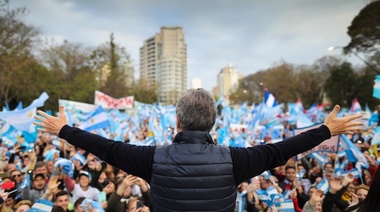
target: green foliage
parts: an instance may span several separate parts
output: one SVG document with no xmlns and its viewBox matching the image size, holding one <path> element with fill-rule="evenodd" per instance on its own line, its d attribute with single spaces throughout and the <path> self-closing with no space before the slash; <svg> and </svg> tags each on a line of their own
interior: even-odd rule
<svg viewBox="0 0 380 212">
<path fill-rule="evenodd" d="M 135 98 L 135 100 L 140 102 L 149 104 L 156 103 L 157 101 L 157 93 L 155 92 L 155 88 L 150 88 L 147 83 L 143 80 L 140 80 L 131 90 Z"/>
<path fill-rule="evenodd" d="M 380 44 L 380 1 L 373 1 L 363 8 L 359 13 L 353 20 L 351 24 L 348 28 L 348 34 L 351 38 L 350 42 L 345 48 L 346 53 L 349 53 L 351 51 L 365 52 L 369 53 L 373 52 L 377 52 Z"/>
<path fill-rule="evenodd" d="M 125 71 L 125 66 L 130 63 L 131 63 L 129 54 L 125 50 L 124 48 L 115 43 L 115 39 L 112 33 L 110 36 L 110 41 L 104 44 L 100 45 L 97 49 L 92 52 L 90 65 L 91 63 L 94 69 L 97 73 L 99 77 L 99 89 L 106 94 L 116 98 L 120 98 L 125 96 L 130 93 L 128 87 L 127 74 Z"/>
<path fill-rule="evenodd" d="M 17 104 L 21 97 L 23 92 L 27 92 L 27 87 L 31 85 L 21 77 L 27 75 L 28 70 L 36 64 L 34 57 L 31 53 L 34 39 L 38 36 L 38 31 L 32 27 L 26 25 L 18 19 L 25 13 L 24 7 L 12 10 L 1 10 L 0 21 L 0 88 L 0 97 L 1 103 L 8 100 L 8 102 Z"/>
<path fill-rule="evenodd" d="M 326 80 L 324 88 L 327 95 L 334 104 L 338 104 L 344 107 L 350 107 L 352 102 L 357 96 L 356 87 L 357 89 L 357 81 L 358 75 L 354 71 L 349 63 L 345 62 L 340 66 L 334 67 L 330 72 L 330 77 Z"/>
</svg>

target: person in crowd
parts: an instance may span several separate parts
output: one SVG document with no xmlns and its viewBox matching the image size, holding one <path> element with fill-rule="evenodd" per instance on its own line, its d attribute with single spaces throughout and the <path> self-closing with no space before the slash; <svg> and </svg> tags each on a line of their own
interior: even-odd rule
<svg viewBox="0 0 380 212">
<path fill-rule="evenodd" d="M 305 203 L 303 207 L 302 212 L 309 212 L 322 211 L 322 209 L 321 204 L 325 197 L 325 196 L 321 190 L 314 189 L 316 188 L 314 187 L 310 187 L 314 190 L 312 193 L 309 200 Z"/>
<path fill-rule="evenodd" d="M 86 197 L 81 197 L 77 199 L 74 204 L 74 212 L 83 212 L 83 210 L 81 206 L 82 203 L 85 198 Z"/>
<path fill-rule="evenodd" d="M 48 185 L 46 187 L 45 193 L 43 194 L 41 198 L 44 199 L 48 200 L 53 201 L 56 193 L 58 193 L 60 191 L 59 186 L 61 183 L 58 176 L 52 176 L 49 181 Z"/>
<path fill-rule="evenodd" d="M 247 195 L 247 190 L 249 183 L 245 181 L 244 180 L 237 188 L 237 192 L 236 207 L 235 211 L 245 211 L 247 205 L 244 203 L 246 203 Z"/>
<path fill-rule="evenodd" d="M 20 171 L 21 170 L 16 169 L 10 172 L 10 177 L 11 175 L 12 180 L 16 182 L 16 187 L 20 187 L 19 186 L 24 179 L 25 175 L 25 174 Z"/>
<path fill-rule="evenodd" d="M 295 193 L 298 186 L 299 186 L 299 182 L 297 178 L 296 166 L 287 166 L 285 169 L 285 179 L 284 181 L 279 183 L 279 185 L 283 191 L 283 193 L 291 192 L 295 191 Z M 298 198 L 296 193 L 296 195 L 294 196 L 292 195 L 288 196 L 292 198 L 295 211 L 302 211 L 302 208 L 300 207 Z"/>
<path fill-rule="evenodd" d="M 361 201 L 360 202 L 358 198 L 357 204 L 353 204 L 345 211 L 357 212 L 378 211 L 380 211 L 380 205 L 379 203 L 380 199 L 380 195 L 379 191 L 380 187 L 380 169 L 377 169 L 377 170 L 374 177 L 370 187 L 369 188 L 368 192 L 363 200 Z M 356 190 L 357 192 L 360 190 L 365 190 L 364 188 L 360 188 Z M 364 194 L 360 197 L 364 197 L 364 196 L 365 191 L 359 191 Z"/>
<path fill-rule="evenodd" d="M 18 202 L 14 207 L 14 212 L 26 212 L 31 209 L 32 205 L 32 202 L 28 200 L 22 200 Z"/>
<path fill-rule="evenodd" d="M 22 189 L 22 198 L 25 200 L 30 200 L 33 204 L 37 199 L 41 198 L 46 191 L 46 185 L 45 175 L 42 173 L 37 173 L 39 174 L 35 174 L 32 180 L 32 188 L 29 188 L 28 186 Z"/>
<path fill-rule="evenodd" d="M 368 194 L 369 188 L 367 185 L 361 184 L 362 185 L 357 186 L 355 190 L 355 194 L 357 197 L 359 202 L 361 202 L 366 198 Z"/>
<path fill-rule="evenodd" d="M 53 205 L 51 212 L 65 212 L 65 211 L 62 207 L 55 205 Z"/>
<path fill-rule="evenodd" d="M 48 170 L 46 166 L 46 163 L 42 161 L 38 161 L 35 165 L 34 169 L 33 174 L 37 175 L 38 174 L 43 174 L 47 182 L 48 182 L 49 178 L 48 180 L 49 175 L 48 174 Z"/>
<path fill-rule="evenodd" d="M 79 197 L 83 197 L 96 201 L 98 201 L 99 190 L 91 186 L 90 185 L 91 179 L 91 175 L 89 172 L 85 171 L 82 170 L 79 174 L 78 179 L 78 183 L 73 186 L 75 187 L 67 186 L 68 193 L 69 191 L 72 195 L 72 201 L 75 202 Z M 71 183 L 74 183 L 73 179 Z"/>
<path fill-rule="evenodd" d="M 62 191 L 57 192 L 54 197 L 54 205 L 62 208 L 64 212 L 71 212 L 68 208 L 70 202 L 69 201 L 69 193 L 65 191 L 61 190 Z"/>
<path fill-rule="evenodd" d="M 143 203 L 138 197 L 133 197 L 128 201 L 127 208 L 126 212 L 150 212 L 150 209 L 146 206 Z"/>
<path fill-rule="evenodd" d="M 13 208 L 16 204 L 16 202 L 17 192 L 15 190 L 17 189 L 12 189 L 8 190 L 5 190 L 5 193 L 8 193 L 2 196 L 3 199 L 4 197 L 4 201 L 1 205 L 0 212 L 13 212 Z"/>
<path fill-rule="evenodd" d="M 336 207 L 344 211 L 349 205 L 352 200 L 352 194 L 354 193 L 350 193 L 347 189 L 348 185 L 353 182 L 354 178 L 355 177 L 350 174 L 346 174 L 343 179 L 336 177 L 332 178 L 328 181 L 329 185 L 329 189 L 327 193 L 322 205 L 322 209 L 327 212 L 331 211 Z"/>
<path fill-rule="evenodd" d="M 106 166 L 105 162 L 100 161 L 99 158 L 96 157 L 91 153 L 87 155 L 87 163 L 83 166 L 81 170 L 87 171 L 91 176 L 91 180 L 90 184 L 91 186 L 99 189 L 100 190 L 103 188 L 101 187 L 97 187 L 99 186 L 99 182 L 98 181 L 101 174 L 104 170 L 106 167 Z"/>
<path fill-rule="evenodd" d="M 126 211 L 128 207 L 128 204 L 126 204 L 132 196 L 131 193 L 131 186 L 134 184 L 140 185 L 139 186 L 142 192 L 142 202 L 143 200 L 145 206 L 150 207 L 150 196 L 149 191 L 150 193 L 149 187 L 148 187 L 146 182 L 140 178 L 137 177 L 132 175 L 126 175 L 121 182 L 117 187 L 116 192 L 113 192 L 107 202 L 107 207 L 106 211 L 108 211 L 113 212 L 113 211 L 117 212 Z"/>
<path fill-rule="evenodd" d="M 319 128 L 308 131 L 275 144 L 259 145 L 249 148 L 227 147 L 216 145 L 209 133 L 215 124 L 216 114 L 216 106 L 214 98 L 210 93 L 203 89 L 190 89 L 181 95 L 176 106 L 176 128 L 177 132 L 172 145 L 159 147 L 151 146 L 138 146 L 127 144 L 123 142 L 115 142 L 94 134 L 67 125 L 67 120 L 64 107 L 60 105 L 58 118 L 38 110 L 35 123 L 41 131 L 56 135 L 72 144 L 92 153 L 108 163 L 121 169 L 130 174 L 140 177 L 149 183 L 151 187 L 153 209 L 157 211 L 199 210 L 208 211 L 215 211 L 219 210 L 230 211 L 234 210 L 237 192 L 236 188 L 240 183 L 260 174 L 264 171 L 285 164 L 289 158 L 313 148 L 332 136 L 343 134 L 352 134 L 360 129 L 363 123 L 355 120 L 363 116 L 359 114 L 343 117 L 337 117 L 340 107 L 336 105 L 333 111 Z M 205 178 L 209 179 L 212 175 L 212 180 L 205 184 Z"/>
</svg>

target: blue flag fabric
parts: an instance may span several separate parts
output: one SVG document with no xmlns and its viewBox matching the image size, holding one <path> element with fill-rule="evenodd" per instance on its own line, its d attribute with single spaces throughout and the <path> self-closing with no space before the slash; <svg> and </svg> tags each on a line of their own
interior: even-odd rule
<svg viewBox="0 0 380 212">
<path fill-rule="evenodd" d="M 90 131 L 102 128 L 105 128 L 110 127 L 110 123 L 106 114 L 101 106 L 99 106 L 89 117 L 86 121 L 79 126 L 79 128 L 86 131 Z"/>
<path fill-rule="evenodd" d="M 380 99 L 380 75 L 378 75 L 375 77 L 375 81 L 373 89 L 373 97 Z"/>
<path fill-rule="evenodd" d="M 278 103 L 273 95 L 267 90 L 265 90 L 264 97 L 264 101 L 266 105 L 270 107 L 274 107 L 274 106 L 278 105 Z"/>
<path fill-rule="evenodd" d="M 28 212 L 48 212 L 52 211 L 53 205 L 54 205 L 53 202 L 43 199 L 39 198 L 41 199 L 37 199 L 37 201 L 33 204 L 31 209 L 28 210 Z"/>
<path fill-rule="evenodd" d="M 21 110 L 15 111 L 0 112 L 0 119 L 1 119 L 7 122 L 11 125 L 16 129 L 20 131 L 28 131 L 31 129 L 35 129 L 33 125 L 34 117 L 36 115 L 37 107 L 41 107 L 43 106 L 45 102 L 49 97 L 46 92 L 43 92 L 38 99 L 34 100 L 27 108 Z"/>
</svg>

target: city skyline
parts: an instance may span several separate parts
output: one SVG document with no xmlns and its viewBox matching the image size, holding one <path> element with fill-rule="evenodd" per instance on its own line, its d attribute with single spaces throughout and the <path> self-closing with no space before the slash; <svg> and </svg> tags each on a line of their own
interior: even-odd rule
<svg viewBox="0 0 380 212">
<path fill-rule="evenodd" d="M 185 41 L 188 47 L 188 85 L 191 85 L 191 79 L 198 77 L 202 79 L 204 88 L 210 91 L 216 85 L 218 72 L 227 64 L 231 63 L 245 76 L 260 70 L 267 69 L 282 60 L 295 64 L 306 64 L 310 65 L 319 58 L 329 55 L 341 55 L 341 51 L 328 52 L 327 48 L 331 46 L 345 46 L 350 39 L 346 32 L 352 20 L 369 1 L 357 1 L 353 0 L 341 1 L 305 1 L 301 0 L 285 1 L 278 0 L 262 1 L 255 0 L 249 1 L 229 1 L 225 0 L 193 1 L 164 0 L 159 2 L 144 0 L 138 1 L 124 0 L 115 0 L 110 3 L 98 0 L 89 2 L 69 0 L 53 0 L 49 1 L 39 0 L 24 1 L 20 0 L 11 0 L 10 8 L 24 6 L 30 11 L 21 20 L 40 29 L 42 35 L 48 38 L 52 38 L 57 42 L 64 40 L 93 47 L 108 41 L 110 33 L 114 33 L 116 43 L 126 48 L 131 55 L 135 69 L 139 71 L 139 50 L 145 39 L 159 32 L 162 26 L 179 26 L 183 28 Z M 356 64 L 364 65 L 353 57 L 343 57 Z M 136 76 L 141 75 L 137 71 Z"/>
</svg>

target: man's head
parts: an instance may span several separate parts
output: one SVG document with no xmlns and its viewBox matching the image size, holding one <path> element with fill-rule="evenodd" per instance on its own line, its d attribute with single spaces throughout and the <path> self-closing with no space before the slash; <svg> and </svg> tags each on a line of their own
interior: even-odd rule
<svg viewBox="0 0 380 212">
<path fill-rule="evenodd" d="M 28 200 L 23 200 L 19 202 L 14 206 L 14 208 L 15 210 L 13 211 L 18 212 L 22 212 L 27 211 L 31 208 L 32 204 L 32 202 Z"/>
<path fill-rule="evenodd" d="M 309 199 L 311 197 L 315 190 L 316 191 L 317 190 L 316 186 L 310 186 L 309 191 L 308 189 L 308 193 Z"/>
<path fill-rule="evenodd" d="M 45 162 L 41 161 L 38 161 L 35 166 L 34 171 L 34 172 L 36 175 L 39 174 L 43 174 L 44 176 L 48 176 L 48 172 Z"/>
<path fill-rule="evenodd" d="M 177 124 L 177 131 L 200 131 L 209 132 L 212 128 L 215 123 L 216 115 L 217 111 L 215 101 L 213 97 L 210 93 L 203 89 L 199 88 L 200 89 L 190 89 L 183 93 L 180 97 L 178 101 L 176 106 Z"/>
<path fill-rule="evenodd" d="M 66 211 L 69 204 L 69 194 L 65 191 L 62 190 L 62 191 L 57 192 L 55 196 L 55 202 L 54 200 L 55 205 L 62 207 L 65 211 Z"/>
<path fill-rule="evenodd" d="M 17 170 L 14 170 L 11 172 L 10 173 L 11 178 L 18 183 L 22 182 L 23 180 L 23 175 L 20 171 L 16 169 Z"/>
<path fill-rule="evenodd" d="M 86 171 L 80 171 L 79 175 L 78 176 L 79 180 L 79 184 L 81 187 L 85 187 L 89 186 L 89 185 L 91 181 L 91 174 Z"/>
<path fill-rule="evenodd" d="M 82 207 L 81 206 L 82 203 L 85 198 L 86 197 L 81 197 L 77 199 L 74 204 L 74 211 L 77 212 L 82 212 L 84 211 Z"/>
<path fill-rule="evenodd" d="M 33 188 L 40 191 L 44 189 L 46 184 L 45 175 L 41 173 L 37 174 L 36 174 L 33 179 Z"/>
<path fill-rule="evenodd" d="M 355 190 L 355 194 L 357 195 L 359 202 L 363 201 L 366 197 L 368 193 L 369 187 L 363 184 L 362 184 L 358 186 L 357 186 Z"/>
<path fill-rule="evenodd" d="M 142 204 L 138 204 L 138 203 L 142 203 L 142 200 L 141 202 L 139 198 L 132 197 L 134 198 L 132 198 L 128 201 L 127 208 L 127 212 L 134 212 L 138 211 L 139 208 L 144 207 Z"/>
<path fill-rule="evenodd" d="M 285 171 L 285 175 L 286 179 L 290 182 L 293 182 L 296 178 L 296 170 L 294 166 L 287 166 L 285 170 L 287 171 Z"/>
<path fill-rule="evenodd" d="M 54 165 L 53 161 L 51 160 L 49 161 L 47 161 L 46 164 L 47 170 L 49 175 L 51 175 L 53 173 Z"/>
</svg>

